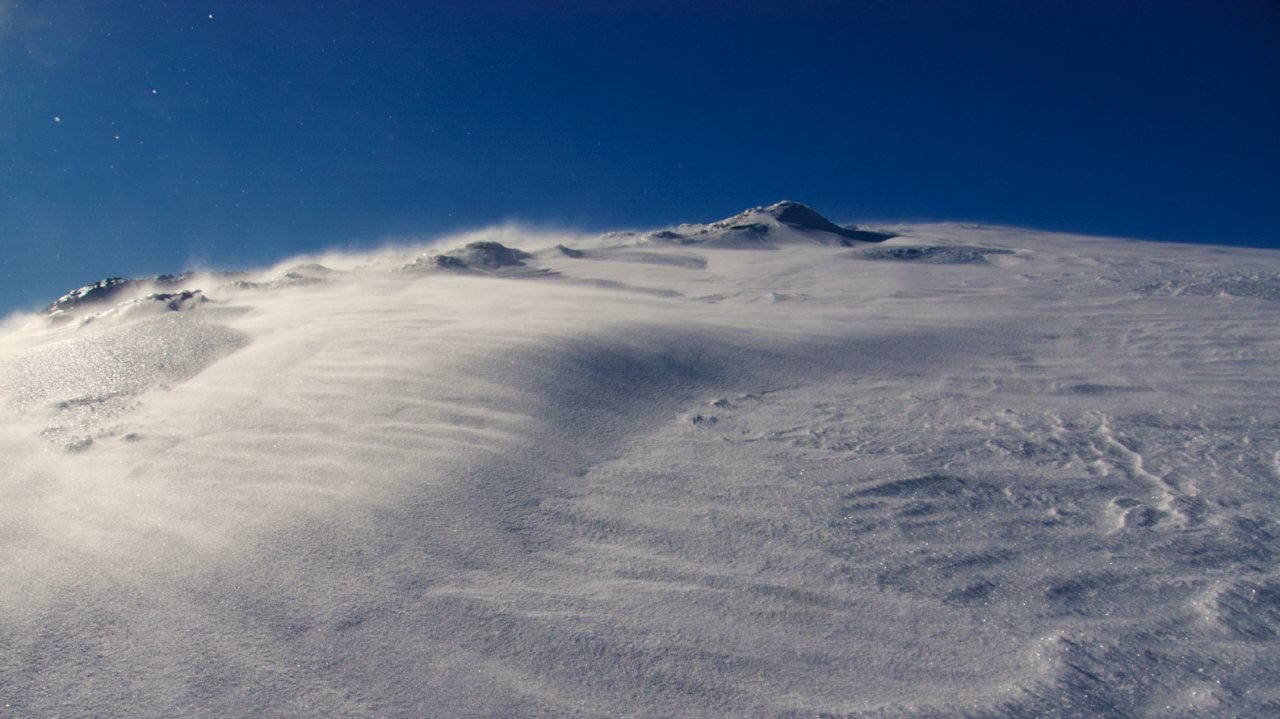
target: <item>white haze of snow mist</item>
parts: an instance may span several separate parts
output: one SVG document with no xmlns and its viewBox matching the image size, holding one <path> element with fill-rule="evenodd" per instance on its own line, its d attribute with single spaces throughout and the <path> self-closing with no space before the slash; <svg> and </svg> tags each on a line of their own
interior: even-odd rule
<svg viewBox="0 0 1280 719">
<path fill-rule="evenodd" d="M 766 214 L 741 224 L 680 229 L 680 237 L 526 235 L 517 225 L 428 249 L 307 258 L 256 274 L 184 276 L 171 288 L 139 282 L 105 302 L 8 321 L 0 338 L 0 567 L 0 716 L 610 717 L 1273 716 L 1280 710 L 1280 571 L 1280 258 L 1274 252 L 1155 244 L 948 224 L 892 228 L 902 236 L 872 246 L 776 222 Z M 531 253 L 507 255 L 489 244 L 429 255 L 482 239 Z"/>
</svg>

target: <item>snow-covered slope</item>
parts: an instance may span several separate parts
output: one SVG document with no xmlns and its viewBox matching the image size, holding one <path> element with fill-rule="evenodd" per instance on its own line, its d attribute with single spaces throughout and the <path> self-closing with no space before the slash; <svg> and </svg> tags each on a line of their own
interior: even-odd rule
<svg viewBox="0 0 1280 719">
<path fill-rule="evenodd" d="M 510 227 L 421 250 L 301 259 L 261 273 L 108 282 L 57 302 L 42 316 L 12 318 L 0 337 L 0 567 L 0 716 L 599 717 L 1275 716 L 1280 710 L 1280 377 L 1280 254 L 942 224 L 895 227 L 860 236 L 786 202 L 716 223 L 598 238 L 531 236 Z"/>
</svg>

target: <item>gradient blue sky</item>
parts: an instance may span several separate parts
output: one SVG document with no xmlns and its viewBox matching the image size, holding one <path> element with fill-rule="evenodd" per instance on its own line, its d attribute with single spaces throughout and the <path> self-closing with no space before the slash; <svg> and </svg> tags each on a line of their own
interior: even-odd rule
<svg viewBox="0 0 1280 719">
<path fill-rule="evenodd" d="M 1004 2 L 697 2 L 493 2 L 282 2 L 70 0 L 0 0 L 0 311 L 43 304 L 69 289 L 108 275 L 144 275 L 203 266 L 251 266 L 312 249 L 373 245 L 392 235 L 430 235 L 510 219 L 599 230 L 709 220 L 782 197 L 807 202 L 837 221 L 960 219 L 1155 239 L 1280 246 L 1280 4 L 1271 0 Z"/>
</svg>

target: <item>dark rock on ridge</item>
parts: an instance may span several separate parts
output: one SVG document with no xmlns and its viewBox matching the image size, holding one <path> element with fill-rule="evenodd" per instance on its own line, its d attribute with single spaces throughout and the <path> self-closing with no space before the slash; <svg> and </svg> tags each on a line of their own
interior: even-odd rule
<svg viewBox="0 0 1280 719">
<path fill-rule="evenodd" d="M 43 312 L 53 324 L 67 323 L 77 316 L 86 317 L 88 313 L 82 310 L 93 307 L 97 316 L 103 316 L 118 309 L 143 305 L 149 303 L 161 303 L 168 309 L 176 311 L 190 309 L 196 305 L 210 301 L 201 290 L 186 285 L 197 280 L 196 272 L 184 272 L 175 274 L 162 274 L 154 277 L 135 279 L 120 277 L 109 277 L 67 293 L 47 306 Z M 237 273 L 231 272 L 210 273 L 214 277 L 222 276 L 235 277 Z M 109 303 L 116 307 L 104 310 L 97 307 Z M 162 289 L 168 290 L 148 293 L 148 290 Z"/>
<path fill-rule="evenodd" d="M 919 262 L 929 264 L 985 264 L 987 255 L 1006 255 L 1013 254 L 1012 250 L 992 248 L 948 246 L 899 246 L 895 247 L 877 247 L 858 252 L 854 256 L 863 259 Z"/>
<path fill-rule="evenodd" d="M 685 236 L 677 232 L 669 230 L 660 230 L 649 233 L 648 237 L 653 239 L 670 240 L 679 240 L 684 239 Z"/>
<path fill-rule="evenodd" d="M 523 266 L 525 260 L 530 259 L 531 255 L 523 251 L 492 241 L 481 241 L 467 244 L 462 250 L 455 251 L 448 254 L 463 261 L 467 266 L 491 269 L 513 266 Z"/>
<path fill-rule="evenodd" d="M 739 232 L 762 235 L 769 232 L 769 226 L 763 223 L 742 223 L 729 226 L 723 229 L 732 232 Z"/>
<path fill-rule="evenodd" d="M 447 269 L 463 269 L 467 268 L 467 264 L 462 260 L 456 257 L 447 255 L 437 255 L 430 258 L 430 262 L 436 267 Z"/>
<path fill-rule="evenodd" d="M 150 301 L 163 304 L 166 309 L 173 311 L 181 311 L 189 309 L 196 305 L 210 302 L 200 289 L 195 290 L 185 290 L 173 293 L 158 293 L 152 294 L 134 301 L 141 303 Z"/>
<path fill-rule="evenodd" d="M 110 316 L 123 316 L 147 308 L 157 308 L 163 311 L 176 312 L 188 311 L 210 301 L 200 289 L 167 293 L 154 293 L 140 297 L 126 300 L 103 312 L 83 317 L 80 323 L 85 324 Z M 72 313 L 59 311 L 49 318 L 55 323 L 64 323 L 72 319 Z"/>
<path fill-rule="evenodd" d="M 46 308 L 45 313 L 52 314 L 63 311 L 73 310 L 86 305 L 95 304 L 109 300 L 135 284 L 135 280 L 119 277 L 110 277 L 69 292 L 56 300 Z"/>
<path fill-rule="evenodd" d="M 194 273 L 190 272 L 183 272 L 175 274 L 164 274 L 156 276 L 152 281 L 158 286 L 172 286 L 181 284 L 186 282 L 194 277 Z"/>
<path fill-rule="evenodd" d="M 525 267 L 525 261 L 532 258 L 532 254 L 492 241 L 480 241 L 470 243 L 461 248 L 437 255 L 420 257 L 401 268 L 408 271 L 432 268 L 460 271 L 467 270 L 491 271 L 509 267 Z"/>
</svg>

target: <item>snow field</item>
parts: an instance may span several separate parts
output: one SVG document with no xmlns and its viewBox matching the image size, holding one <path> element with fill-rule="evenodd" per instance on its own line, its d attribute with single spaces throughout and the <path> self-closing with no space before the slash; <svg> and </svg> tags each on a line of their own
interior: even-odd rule
<svg viewBox="0 0 1280 719">
<path fill-rule="evenodd" d="M 751 216 L 770 231 L 715 228 L 715 243 L 545 236 L 525 247 L 509 226 L 493 237 L 532 254 L 509 263 L 483 246 L 458 253 L 463 267 L 392 253 L 343 258 L 327 271 L 276 269 L 241 285 L 196 276 L 210 302 L 175 312 L 100 313 L 89 323 L 11 322 L 0 342 L 4 503 L 0 507 L 0 713 L 15 716 L 774 716 L 778 717 L 1269 716 L 1280 710 L 1277 488 L 1280 484 L 1280 306 L 1275 253 L 1184 247 L 956 225 L 904 226 L 870 258 L 806 230 Z"/>
</svg>

